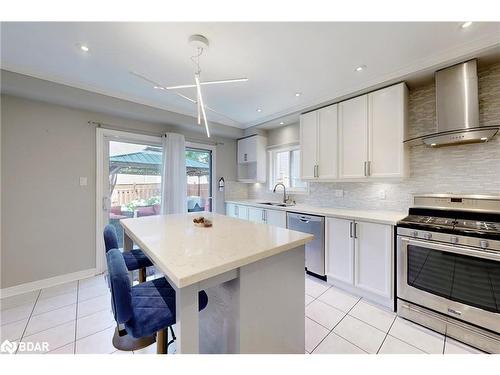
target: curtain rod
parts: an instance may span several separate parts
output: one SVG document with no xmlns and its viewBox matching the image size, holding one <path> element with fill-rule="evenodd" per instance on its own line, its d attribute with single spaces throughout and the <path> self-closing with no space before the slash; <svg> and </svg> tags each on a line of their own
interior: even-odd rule
<svg viewBox="0 0 500 375">
<path fill-rule="evenodd" d="M 132 128 L 126 128 L 115 125 L 105 123 L 97 121 L 88 121 L 88 124 L 95 126 L 99 128 L 129 132 L 139 134 L 152 136 L 163 137 L 167 132 L 158 133 Z M 185 137 L 186 141 L 191 142 L 217 146 L 218 145 L 224 145 L 224 142 L 211 141 L 206 139 L 202 139 L 187 137 Z"/>
</svg>

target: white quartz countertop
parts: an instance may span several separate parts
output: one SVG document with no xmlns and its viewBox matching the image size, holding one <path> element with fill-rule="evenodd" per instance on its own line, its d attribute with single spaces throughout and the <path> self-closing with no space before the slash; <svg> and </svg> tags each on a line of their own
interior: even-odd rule
<svg viewBox="0 0 500 375">
<path fill-rule="evenodd" d="M 345 218 L 345 219 L 365 221 L 384 224 L 395 225 L 402 219 L 408 215 L 406 212 L 379 210 L 362 210 L 342 208 L 335 208 L 319 207 L 302 204 L 298 204 L 291 206 L 283 207 L 260 204 L 258 203 L 266 200 L 243 199 L 241 200 L 226 200 L 226 203 L 231 203 L 269 209 L 282 210 L 280 211 L 294 212 L 324 216 L 329 217 Z"/>
<path fill-rule="evenodd" d="M 168 277 L 177 287 L 181 288 L 223 273 L 289 250 L 305 244 L 313 239 L 312 235 L 263 224 L 259 224 L 214 213 L 201 212 L 189 214 L 163 215 L 124 219 L 120 221 L 126 233 Z M 201 215 L 213 221 L 213 226 L 208 228 L 195 226 L 192 222 L 193 218 Z"/>
</svg>

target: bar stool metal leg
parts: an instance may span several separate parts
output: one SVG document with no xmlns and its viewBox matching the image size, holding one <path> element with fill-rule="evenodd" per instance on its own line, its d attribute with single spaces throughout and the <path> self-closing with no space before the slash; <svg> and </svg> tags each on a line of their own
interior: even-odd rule
<svg viewBox="0 0 500 375">
<path fill-rule="evenodd" d="M 167 354 L 168 350 L 168 343 L 167 345 L 168 339 L 168 327 L 157 332 L 157 354 Z"/>
<path fill-rule="evenodd" d="M 138 279 L 139 283 L 142 283 L 146 281 L 146 268 L 140 268 L 138 271 Z"/>
</svg>

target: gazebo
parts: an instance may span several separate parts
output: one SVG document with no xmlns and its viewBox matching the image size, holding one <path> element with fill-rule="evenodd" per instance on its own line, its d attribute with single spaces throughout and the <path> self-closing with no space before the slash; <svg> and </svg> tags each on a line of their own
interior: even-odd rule
<svg viewBox="0 0 500 375">
<path fill-rule="evenodd" d="M 143 151 L 119 155 L 111 156 L 109 159 L 110 195 L 111 195 L 116 184 L 117 175 L 120 174 L 143 175 L 160 175 L 162 166 L 162 152 L 160 148 L 154 147 L 146 147 Z M 195 176 L 199 178 L 202 176 L 209 175 L 209 165 L 205 163 L 186 157 L 186 167 L 188 176 Z"/>
</svg>

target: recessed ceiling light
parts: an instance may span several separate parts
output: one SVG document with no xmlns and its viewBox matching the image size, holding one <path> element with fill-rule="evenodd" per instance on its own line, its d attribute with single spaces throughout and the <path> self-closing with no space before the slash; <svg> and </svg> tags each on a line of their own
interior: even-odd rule
<svg viewBox="0 0 500 375">
<path fill-rule="evenodd" d="M 461 26 L 461 28 L 467 28 L 472 25 L 472 22 L 470 21 L 466 21 L 468 22 L 464 22 Z"/>
<path fill-rule="evenodd" d="M 165 90 L 165 88 L 161 86 L 153 86 L 154 89 L 161 90 Z"/>
<path fill-rule="evenodd" d="M 282 121 L 278 124 L 283 125 L 284 125 L 284 122 Z"/>
<path fill-rule="evenodd" d="M 356 73 L 357 72 L 360 72 L 364 70 L 365 68 L 366 70 L 366 65 L 361 65 L 355 68 Z"/>
<path fill-rule="evenodd" d="M 84 51 L 85 52 L 89 52 L 89 47 L 85 45 L 80 45 L 80 50 Z"/>
<path fill-rule="evenodd" d="M 296 92 L 295 95 L 297 97 L 301 96 L 303 94 L 300 92 Z"/>
<path fill-rule="evenodd" d="M 488 141 L 488 138 L 486 137 L 481 137 L 480 139 L 483 141 Z"/>
<path fill-rule="evenodd" d="M 262 109 L 258 108 L 256 111 L 260 113 L 261 111 L 262 113 Z"/>
<path fill-rule="evenodd" d="M 432 143 L 431 146 L 431 147 L 435 147 L 436 145 L 436 143 Z"/>
</svg>

